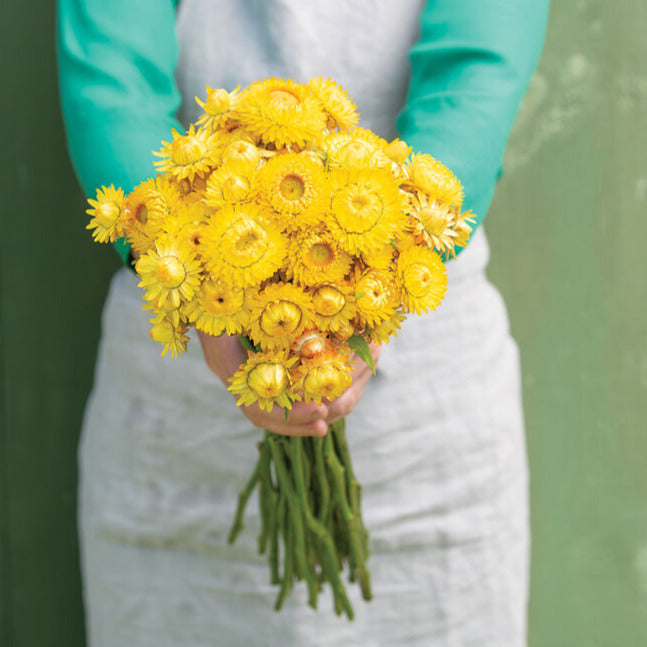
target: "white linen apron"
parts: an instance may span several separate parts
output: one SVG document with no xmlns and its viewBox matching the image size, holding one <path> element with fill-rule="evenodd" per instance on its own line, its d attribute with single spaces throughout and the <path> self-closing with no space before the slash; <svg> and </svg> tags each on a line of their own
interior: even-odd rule
<svg viewBox="0 0 647 647">
<path fill-rule="evenodd" d="M 218 379 L 206 368 L 197 338 L 179 359 L 159 358 L 160 346 L 148 338 L 149 327 L 135 276 L 124 268 L 115 275 L 103 315 L 103 333 L 93 392 L 86 413 L 80 451 L 80 528 L 89 642 L 91 647 L 379 646 L 518 647 L 525 645 L 529 550 L 526 461 L 516 343 L 509 336 L 506 312 L 499 294 L 484 276 L 489 251 L 482 228 L 456 262 L 448 262 L 449 295 L 435 313 L 406 320 L 399 335 L 384 348 L 378 370 L 346 426 L 354 462 L 363 490 L 363 513 L 371 538 L 372 602 L 363 602 L 355 585 L 347 585 L 357 617 L 353 623 L 333 615 L 328 591 L 322 592 L 318 613 L 307 607 L 303 583 L 298 584 L 279 614 L 272 610 L 277 590 L 270 585 L 266 558 L 255 553 L 259 522 L 254 498 L 248 506 L 245 529 L 233 547 L 225 543 L 239 492 L 257 460 L 255 444 L 262 432 L 249 424 Z M 185 100 L 180 114 L 185 123 L 198 117 L 193 95 L 204 96 L 204 86 L 233 88 L 270 75 L 303 81 L 320 74 L 340 81 L 361 108 L 362 124 L 389 138 L 395 136 L 393 124 L 407 91 L 408 49 L 416 40 L 421 2 L 335 2 L 332 17 L 329 3 L 311 0 L 185 0 L 177 17 L 181 49 L 177 80 Z"/>
</svg>

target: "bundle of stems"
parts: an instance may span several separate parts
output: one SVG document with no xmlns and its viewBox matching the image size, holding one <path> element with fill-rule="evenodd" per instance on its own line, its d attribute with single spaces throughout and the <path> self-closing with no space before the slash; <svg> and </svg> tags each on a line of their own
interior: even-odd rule
<svg viewBox="0 0 647 647">
<path fill-rule="evenodd" d="M 239 495 L 238 504 L 228 541 L 232 544 L 242 530 L 245 507 L 254 489 L 258 486 L 261 528 L 258 540 L 259 553 L 268 555 L 272 584 L 280 586 L 274 609 L 280 610 L 296 579 L 305 580 L 308 591 L 308 604 L 316 610 L 318 596 L 325 582 L 330 584 L 337 616 L 344 612 L 351 621 L 354 615 L 342 578 L 344 564 L 348 564 L 350 582 L 358 582 L 364 599 L 371 600 L 370 575 L 365 565 L 369 554 L 368 535 L 361 516 L 361 488 L 353 473 L 345 430 L 345 420 L 329 424 L 328 433 L 323 437 L 287 437 L 265 430 L 264 440 L 258 444 L 259 457 L 252 475 Z"/>
</svg>

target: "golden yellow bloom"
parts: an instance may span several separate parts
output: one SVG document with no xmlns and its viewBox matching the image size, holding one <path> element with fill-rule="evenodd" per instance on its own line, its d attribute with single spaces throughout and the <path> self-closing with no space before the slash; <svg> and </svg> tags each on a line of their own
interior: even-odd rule
<svg viewBox="0 0 647 647">
<path fill-rule="evenodd" d="M 342 248 L 352 254 L 368 253 L 377 250 L 390 240 L 396 230 L 401 229 L 406 221 L 402 207 L 403 203 L 399 189 L 388 172 L 382 169 L 372 168 L 363 170 L 347 171 L 337 171 L 332 174 L 332 186 L 329 205 L 330 215 L 327 224 Z"/>
<path fill-rule="evenodd" d="M 315 223 L 322 214 L 325 177 L 321 164 L 307 153 L 277 155 L 268 161 L 258 172 L 256 182 L 260 199 L 266 201 L 278 214 L 275 219 L 277 226 L 282 230 L 308 227 Z"/>
<path fill-rule="evenodd" d="M 471 225 L 475 222 L 472 212 L 467 211 L 461 214 L 454 225 L 454 229 L 456 233 L 455 246 L 464 247 L 466 246 L 473 229 Z M 455 256 L 454 249 L 451 253 Z"/>
<path fill-rule="evenodd" d="M 428 194 L 430 199 L 435 199 L 460 209 L 463 199 L 463 187 L 451 171 L 439 161 L 427 154 L 415 154 L 405 166 L 409 179 L 408 184 L 421 191 Z"/>
<path fill-rule="evenodd" d="M 216 279 L 210 279 L 203 282 L 197 295 L 187 310 L 190 319 L 194 322 L 197 329 L 214 336 L 218 336 L 225 332 L 229 335 L 241 334 L 249 323 L 250 310 L 245 290 Z"/>
<path fill-rule="evenodd" d="M 333 332 L 337 332 L 350 325 L 351 320 L 355 317 L 357 310 L 355 303 L 355 299 L 352 288 L 346 284 L 326 284 L 317 286 L 312 293 L 313 319 L 319 330 L 329 330 Z"/>
<path fill-rule="evenodd" d="M 226 206 L 214 215 L 202 238 L 202 256 L 207 268 L 215 277 L 242 287 L 254 286 L 271 277 L 281 266 L 286 253 L 286 242 L 280 232 L 273 230 L 263 218 L 263 212 L 254 204 L 245 204 Z"/>
<path fill-rule="evenodd" d="M 387 142 L 369 130 L 358 126 L 347 132 L 332 132 L 325 135 L 319 142 L 320 147 L 327 155 L 331 167 L 357 168 L 378 167 L 390 170 L 393 161 L 385 154 Z"/>
<path fill-rule="evenodd" d="M 335 282 L 342 281 L 349 271 L 352 264 L 352 257 L 340 248 L 332 234 L 322 227 L 312 230 L 304 230 L 293 236 L 290 241 L 289 255 L 291 274 L 296 282 L 303 285 L 312 286 L 325 282 Z"/>
<path fill-rule="evenodd" d="M 208 86 L 206 88 L 207 97 L 205 102 L 201 101 L 196 95 L 195 100 L 205 111 L 195 124 L 208 127 L 213 131 L 217 130 L 224 127 L 230 117 L 230 114 L 235 105 L 240 86 L 236 87 L 231 93 L 221 88 L 213 89 Z"/>
<path fill-rule="evenodd" d="M 388 158 L 398 164 L 404 164 L 412 151 L 412 147 L 407 145 L 405 142 L 397 138 L 388 143 L 388 145 L 384 148 L 384 152 Z"/>
<path fill-rule="evenodd" d="M 251 185 L 250 176 L 240 175 L 237 170 L 233 169 L 227 165 L 222 165 L 209 176 L 206 187 L 204 198 L 206 204 L 215 208 L 219 208 L 228 203 L 232 203 L 241 202 L 249 196 Z"/>
<path fill-rule="evenodd" d="M 311 358 L 302 358 L 300 363 L 294 372 L 295 390 L 302 394 L 306 403 L 313 401 L 319 406 L 323 399 L 332 401 L 339 397 L 352 383 L 351 366 L 348 354 L 332 348 L 325 352 L 317 354 Z"/>
<path fill-rule="evenodd" d="M 367 326 L 374 327 L 393 315 L 399 303 L 399 295 L 397 287 L 390 272 L 377 269 L 370 269 L 362 274 L 356 282 L 355 287 L 356 304 L 360 321 Z"/>
<path fill-rule="evenodd" d="M 177 309 L 183 301 L 191 300 L 200 285 L 201 264 L 196 260 L 194 253 L 187 245 L 183 245 L 177 240 L 168 235 L 162 235 L 156 242 L 155 247 L 137 261 L 135 268 L 141 279 L 139 286 L 146 290 L 145 299 L 149 301 L 157 300 L 163 306 L 168 301 Z"/>
<path fill-rule="evenodd" d="M 327 118 L 327 125 L 329 129 L 340 128 L 338 129 L 346 130 L 356 125 L 359 119 L 359 114 L 356 106 L 351 99 L 349 99 L 346 91 L 337 83 L 331 79 L 325 79 L 322 77 L 317 77 L 310 80 L 307 84 L 307 86 L 315 97 L 323 104 L 323 108 Z"/>
<path fill-rule="evenodd" d="M 367 332 L 372 342 L 379 344 L 388 343 L 391 337 L 396 335 L 401 326 L 401 324 L 406 318 L 406 314 L 399 309 L 397 309 L 391 316 L 380 323 L 367 329 Z"/>
<path fill-rule="evenodd" d="M 434 199 L 430 200 L 423 194 L 418 194 L 411 198 L 412 209 L 410 222 L 412 234 L 416 241 L 434 248 L 440 253 L 453 253 L 457 235 L 453 227 L 456 220 L 457 208 Z"/>
<path fill-rule="evenodd" d="M 408 311 L 418 314 L 436 308 L 444 297 L 447 286 L 447 275 L 445 267 L 437 253 L 422 246 L 411 246 L 401 252 L 398 259 L 397 270 L 402 287 L 402 301 Z"/>
<path fill-rule="evenodd" d="M 292 403 L 300 398 L 292 389 L 292 380 L 289 372 L 296 362 L 298 358 L 289 358 L 287 351 L 283 350 L 254 353 L 248 353 L 248 359 L 230 379 L 229 391 L 238 397 L 237 406 L 250 405 L 256 402 L 260 408 L 270 412 L 275 404 L 287 409 L 291 409 Z"/>
<path fill-rule="evenodd" d="M 179 189 L 163 175 L 158 175 L 139 184 L 126 198 L 124 202 L 122 218 L 124 235 L 131 244 L 133 249 L 138 255 L 142 255 L 152 249 L 156 238 L 161 232 L 165 221 L 180 197 Z"/>
<path fill-rule="evenodd" d="M 301 334 L 291 345 L 290 352 L 300 358 L 305 358 L 310 359 L 333 348 L 332 343 L 325 333 L 314 329 L 310 329 Z"/>
<path fill-rule="evenodd" d="M 162 141 L 162 149 L 159 153 L 154 150 L 153 154 L 163 159 L 154 163 L 158 170 L 179 180 L 188 179 L 191 183 L 197 174 L 207 173 L 215 163 L 220 150 L 216 146 L 218 140 L 205 129 L 196 131 L 193 123 L 186 134 L 181 135 L 174 129 L 172 130 L 173 138 L 172 142 Z"/>
<path fill-rule="evenodd" d="M 271 78 L 252 84 L 239 95 L 239 100 L 234 113 L 235 117 L 245 129 L 261 141 L 278 149 L 288 146 L 295 148 L 304 148 L 307 142 L 313 140 L 325 128 L 326 118 L 319 102 L 308 94 L 302 85 L 290 80 Z"/>
<path fill-rule="evenodd" d="M 97 190 L 97 200 L 89 199 L 88 202 L 93 207 L 85 212 L 92 217 L 85 229 L 91 229 L 93 238 L 97 242 L 113 242 L 122 235 L 120 219 L 124 198 L 124 193 L 120 188 L 116 190 L 113 184 L 109 187 L 102 186 L 102 188 Z"/>
<path fill-rule="evenodd" d="M 362 253 L 361 257 L 366 266 L 368 267 L 386 270 L 390 269 L 393 263 L 397 251 L 395 246 L 391 243 L 387 243 L 374 250 L 368 252 Z"/>
<path fill-rule="evenodd" d="M 153 325 L 150 332 L 150 337 L 155 341 L 163 345 L 163 349 L 161 355 L 163 356 L 170 351 L 171 357 L 176 358 L 178 354 L 184 353 L 189 339 L 187 335 L 188 328 L 180 322 L 179 324 L 175 324 L 167 318 L 159 318 L 150 320 Z"/>
<path fill-rule="evenodd" d="M 311 297 L 301 288 L 293 284 L 279 282 L 269 284 L 254 297 L 252 308 L 253 316 L 250 323 L 249 334 L 253 341 L 258 344 L 264 349 L 271 349 L 279 347 L 289 347 L 294 340 L 302 333 L 312 320 L 312 312 Z"/>
<path fill-rule="evenodd" d="M 225 148 L 222 154 L 222 163 L 240 175 L 252 177 L 261 160 L 261 154 L 258 148 L 252 143 L 241 139 L 230 144 Z"/>
</svg>

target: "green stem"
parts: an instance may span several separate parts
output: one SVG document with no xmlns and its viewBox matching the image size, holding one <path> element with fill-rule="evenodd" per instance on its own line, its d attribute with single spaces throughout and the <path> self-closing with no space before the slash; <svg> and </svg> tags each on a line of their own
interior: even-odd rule
<svg viewBox="0 0 647 647">
<path fill-rule="evenodd" d="M 297 494 L 304 513 L 308 529 L 315 535 L 319 542 L 322 550 L 321 556 L 321 563 L 325 573 L 332 586 L 336 609 L 341 607 L 352 621 L 354 615 L 353 610 L 338 572 L 334 545 L 331 537 L 325 526 L 313 516 L 307 504 L 305 490 L 303 482 L 303 445 L 300 438 L 294 437 L 290 441 Z"/>
<path fill-rule="evenodd" d="M 285 439 L 274 435 L 270 440 L 271 449 L 280 489 L 285 493 L 287 499 L 289 516 L 288 527 L 293 529 L 295 537 L 295 564 L 298 570 L 298 574 L 306 580 L 309 593 L 309 604 L 312 608 L 316 608 L 317 588 L 317 582 L 307 559 L 306 539 L 303 521 L 303 511 L 293 487 L 285 462 L 284 447 Z"/>
<path fill-rule="evenodd" d="M 333 425 L 332 433 L 337 451 L 344 469 L 349 502 L 353 514 L 352 529 L 352 539 L 355 548 L 357 561 L 355 565 L 359 579 L 363 597 L 366 601 L 372 599 L 372 594 L 370 584 L 370 576 L 366 568 L 365 563 L 368 557 L 368 534 L 364 525 L 361 513 L 361 487 L 355 477 L 352 466 L 348 444 L 345 432 L 345 420 L 343 419 Z M 353 543 L 351 544 L 351 552 L 353 551 Z"/>
<path fill-rule="evenodd" d="M 262 460 L 260 456 L 254 470 L 250 478 L 238 497 L 238 503 L 233 524 L 228 537 L 228 543 L 232 545 L 244 527 L 243 522 L 244 510 L 251 494 L 260 476 Z"/>
</svg>

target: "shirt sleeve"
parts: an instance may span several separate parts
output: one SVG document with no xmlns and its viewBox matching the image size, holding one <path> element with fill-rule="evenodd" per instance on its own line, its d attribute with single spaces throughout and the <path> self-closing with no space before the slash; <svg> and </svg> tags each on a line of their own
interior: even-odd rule
<svg viewBox="0 0 647 647">
<path fill-rule="evenodd" d="M 492 199 L 496 182 L 500 174 L 505 145 L 524 93 L 537 64 L 543 43 L 548 15 L 549 0 L 428 0 L 421 17 L 421 39 L 410 51 L 412 71 L 407 101 L 397 123 L 401 137 L 418 152 L 427 152 L 450 168 L 463 184 L 465 195 L 464 208 L 473 210 L 478 226 L 485 216 Z"/>
<path fill-rule="evenodd" d="M 58 61 L 61 105 L 71 159 L 77 175 L 86 195 L 91 195 L 99 186 L 114 184 L 129 192 L 138 183 L 155 174 L 152 151 L 160 148 L 161 139 L 170 139 L 171 128 L 183 129 L 174 116 L 181 101 L 174 77 L 179 48 L 175 28 L 175 2 L 167 0 L 58 0 Z M 130 250 L 122 239 L 115 246 L 125 262 Z"/>
</svg>

